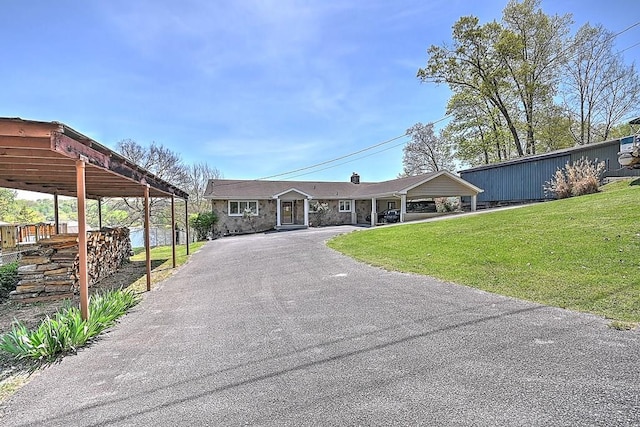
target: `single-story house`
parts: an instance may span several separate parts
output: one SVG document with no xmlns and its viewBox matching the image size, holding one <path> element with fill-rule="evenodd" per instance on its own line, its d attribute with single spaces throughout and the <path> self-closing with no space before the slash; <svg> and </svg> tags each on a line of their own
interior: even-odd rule
<svg viewBox="0 0 640 427">
<path fill-rule="evenodd" d="M 411 207 L 420 206 L 422 201 L 439 197 L 458 197 L 467 196 L 471 198 L 471 209 L 475 210 L 477 195 L 484 191 L 447 171 L 437 172 L 380 182 L 361 182 L 358 174 L 354 173 L 349 181 L 343 182 L 240 180 L 213 179 L 209 181 L 204 198 L 212 200 L 212 210 L 218 217 L 217 229 L 222 234 L 231 234 L 322 225 L 361 224 L 376 224 L 379 212 L 391 209 L 400 209 L 400 222 L 424 218 L 430 214 Z"/>
</svg>

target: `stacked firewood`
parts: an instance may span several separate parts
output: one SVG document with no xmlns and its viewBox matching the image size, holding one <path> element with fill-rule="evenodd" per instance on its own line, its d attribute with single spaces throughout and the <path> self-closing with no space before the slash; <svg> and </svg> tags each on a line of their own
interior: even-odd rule
<svg viewBox="0 0 640 427">
<path fill-rule="evenodd" d="M 15 291 L 11 292 L 10 297 L 13 301 L 32 302 L 54 300 L 72 297 L 79 289 L 79 269 L 78 234 L 59 234 L 47 239 L 41 239 L 37 247 L 23 253 L 18 270 L 19 280 Z M 128 228 L 104 228 L 100 231 L 94 231 L 87 234 L 87 251 L 88 285 L 91 286 L 115 271 L 130 257 L 131 249 Z"/>
</svg>

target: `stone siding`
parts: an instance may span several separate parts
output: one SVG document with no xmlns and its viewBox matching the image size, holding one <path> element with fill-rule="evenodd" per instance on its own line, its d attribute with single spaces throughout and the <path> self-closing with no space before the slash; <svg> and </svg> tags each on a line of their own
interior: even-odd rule
<svg viewBox="0 0 640 427">
<path fill-rule="evenodd" d="M 258 200 L 258 215 L 246 218 L 242 216 L 228 216 L 228 209 L 229 204 L 227 200 L 212 200 L 212 207 L 213 211 L 218 217 L 218 221 L 214 228 L 216 236 L 223 236 L 235 234 L 240 234 L 262 232 L 275 229 L 276 225 L 276 208 L 277 210 L 276 200 Z"/>
</svg>

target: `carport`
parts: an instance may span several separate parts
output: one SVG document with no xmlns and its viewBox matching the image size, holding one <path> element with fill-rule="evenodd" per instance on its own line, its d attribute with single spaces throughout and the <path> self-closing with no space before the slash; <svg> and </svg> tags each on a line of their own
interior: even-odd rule
<svg viewBox="0 0 640 427">
<path fill-rule="evenodd" d="M 80 307 L 84 319 L 88 318 L 87 233 L 86 224 L 86 198 L 98 200 L 99 212 L 101 199 L 108 197 L 143 197 L 145 202 L 145 238 L 147 291 L 151 288 L 151 273 L 149 231 L 149 201 L 151 197 L 171 198 L 172 224 L 175 224 L 175 198 L 185 200 L 185 222 L 188 216 L 187 202 L 188 193 L 165 181 L 131 162 L 124 157 L 62 123 L 25 120 L 18 118 L 0 118 L 0 187 L 44 193 L 54 195 L 55 228 L 59 231 L 58 204 L 58 195 L 77 197 L 78 215 L 78 230 Z M 173 265 L 176 266 L 175 233 L 172 233 Z M 189 250 L 188 226 L 187 231 L 187 254 Z"/>
</svg>

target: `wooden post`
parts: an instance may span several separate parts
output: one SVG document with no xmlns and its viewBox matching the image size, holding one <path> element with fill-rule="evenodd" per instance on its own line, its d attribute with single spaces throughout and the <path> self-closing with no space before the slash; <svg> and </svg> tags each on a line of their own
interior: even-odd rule
<svg viewBox="0 0 640 427">
<path fill-rule="evenodd" d="M 189 228 L 188 207 L 188 200 L 184 198 L 185 204 L 185 222 L 186 228 L 185 226 L 186 240 L 186 255 L 190 255 L 190 251 Z"/>
<path fill-rule="evenodd" d="M 55 230 L 56 234 L 60 234 L 59 212 L 59 207 L 58 194 L 54 192 L 54 216 Z"/>
<path fill-rule="evenodd" d="M 175 195 L 172 194 L 171 199 L 171 221 L 172 227 L 171 231 L 172 237 L 172 264 L 173 268 L 176 268 L 176 231 L 175 210 Z"/>
<path fill-rule="evenodd" d="M 102 199 L 100 198 L 99 197 L 97 201 L 98 205 L 98 220 L 99 230 L 103 229 L 102 228 Z"/>
<path fill-rule="evenodd" d="M 88 303 L 88 277 L 87 254 L 86 210 L 85 164 L 84 160 L 76 160 L 76 185 L 77 205 L 78 227 L 79 272 L 80 302 L 81 315 L 83 320 L 88 320 L 89 316 Z"/>
<path fill-rule="evenodd" d="M 147 183 L 144 190 L 144 202 L 145 220 L 144 224 L 145 230 L 145 242 L 146 264 L 146 276 L 147 291 L 151 291 L 151 271 L 150 248 L 150 215 L 149 190 L 149 186 Z"/>
</svg>

